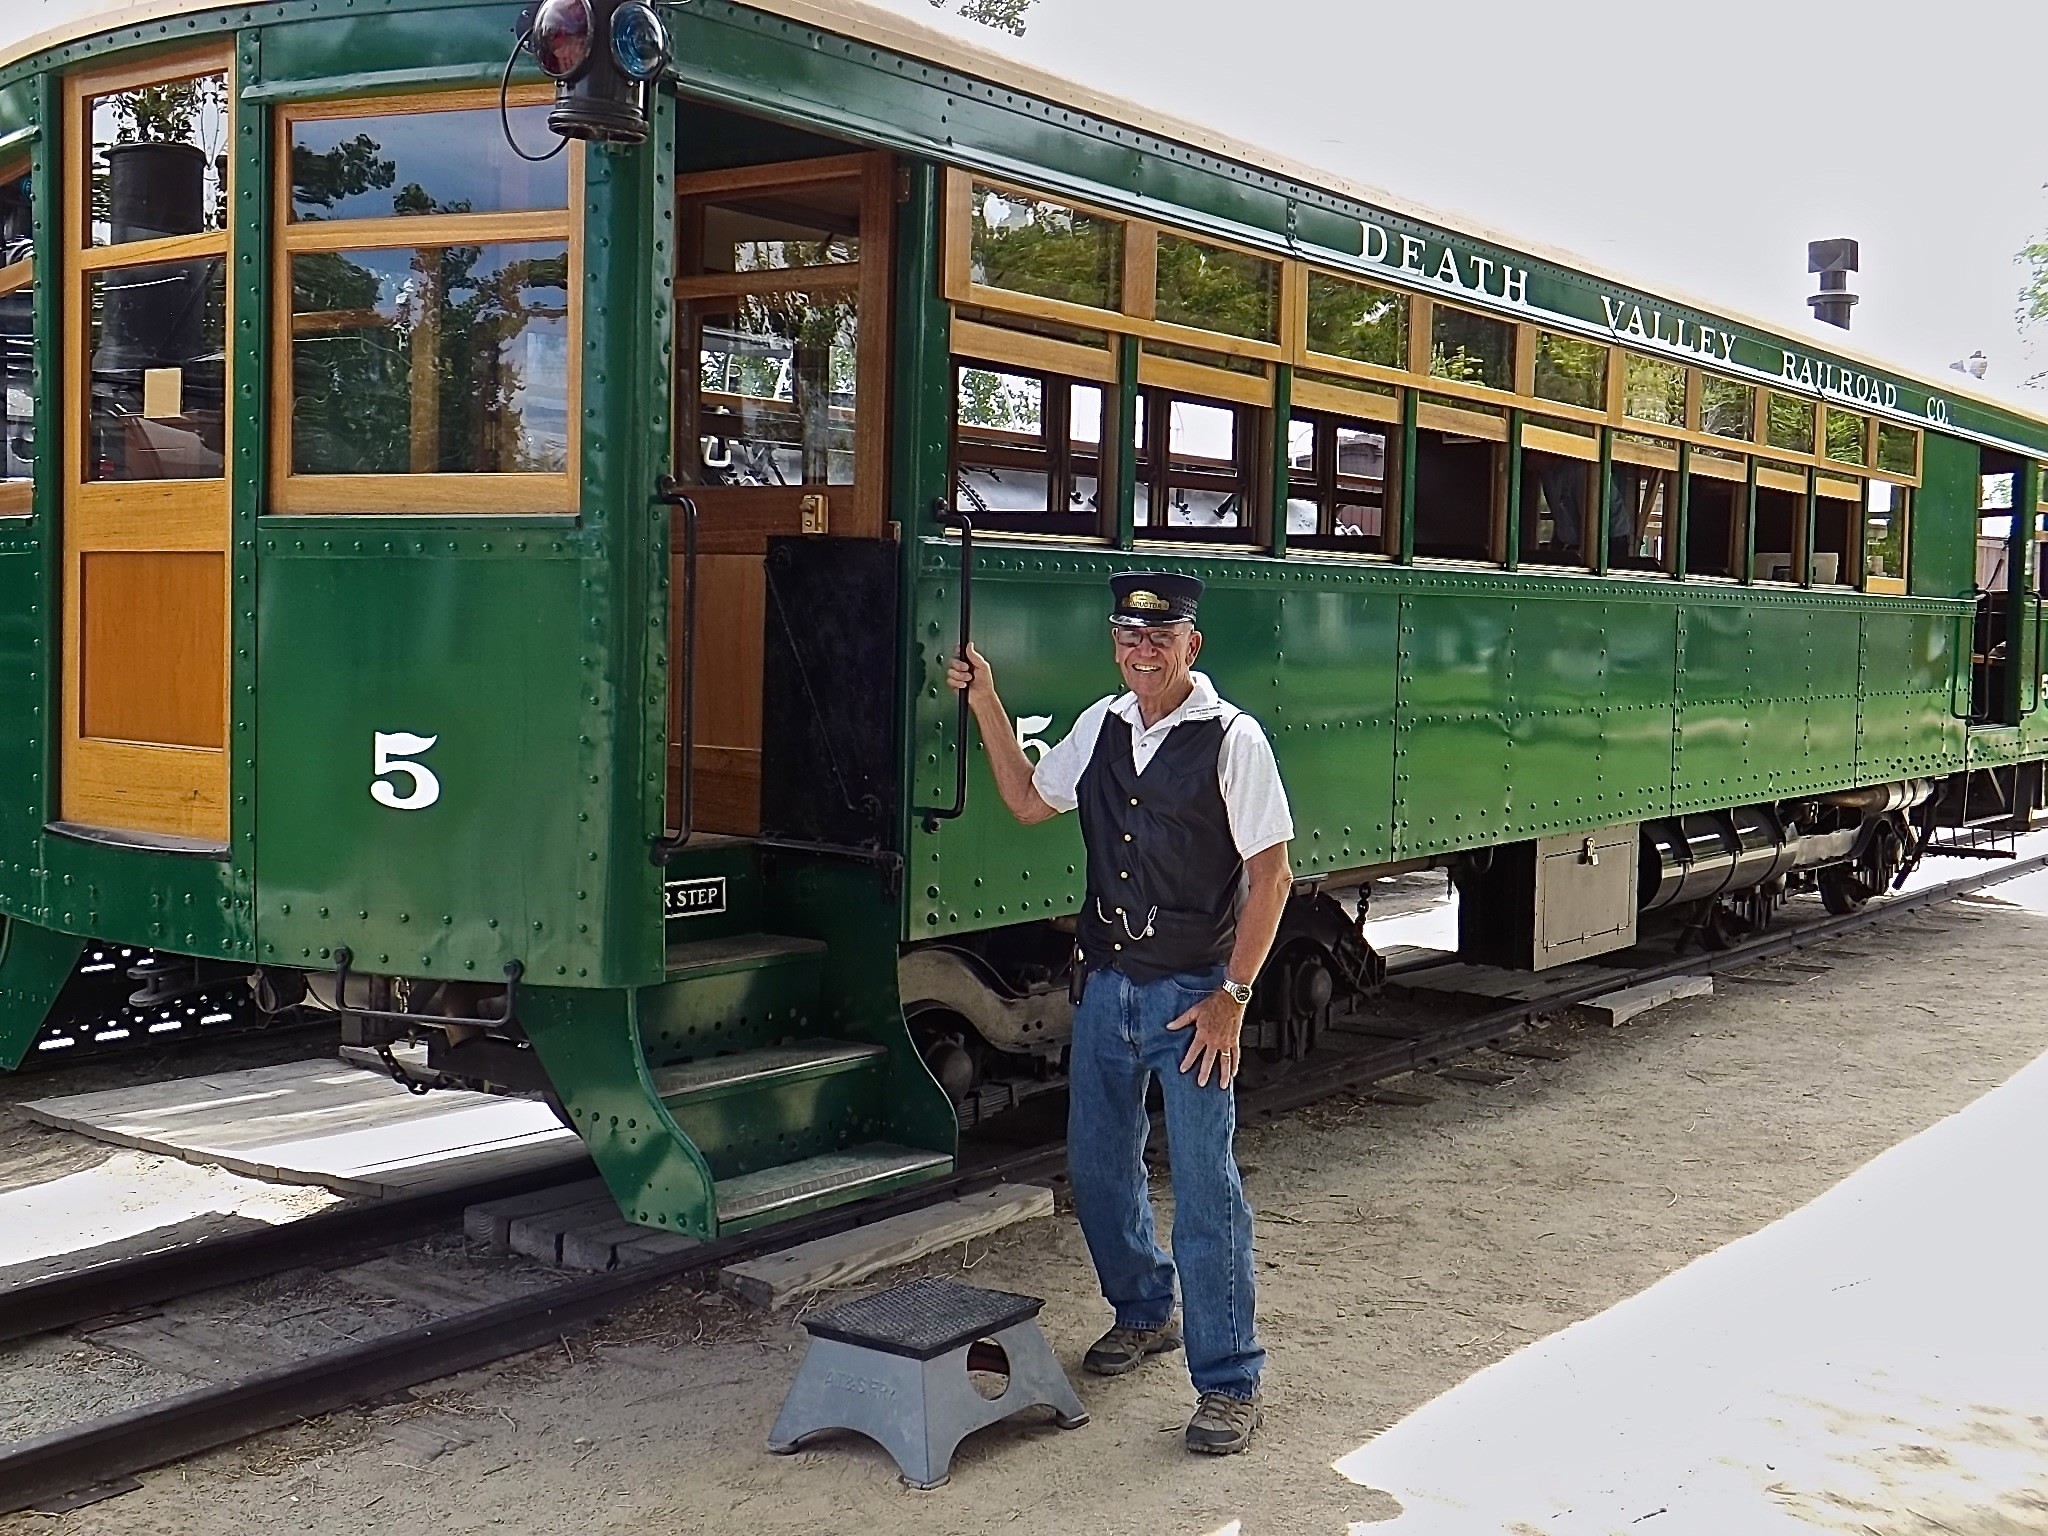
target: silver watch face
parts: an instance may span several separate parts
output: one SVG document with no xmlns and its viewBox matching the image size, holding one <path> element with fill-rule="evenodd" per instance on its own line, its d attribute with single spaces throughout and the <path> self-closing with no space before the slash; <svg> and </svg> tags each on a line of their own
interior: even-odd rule
<svg viewBox="0 0 2048 1536">
<path fill-rule="evenodd" d="M 1223 983 L 1223 988 L 1233 999 L 1241 1004 L 1248 1004 L 1252 997 L 1253 989 L 1250 984 L 1240 983 L 1226 978 Z"/>
</svg>

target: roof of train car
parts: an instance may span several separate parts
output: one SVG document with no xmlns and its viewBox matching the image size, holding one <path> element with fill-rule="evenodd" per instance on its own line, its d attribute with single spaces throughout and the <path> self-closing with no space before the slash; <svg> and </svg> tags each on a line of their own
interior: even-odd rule
<svg viewBox="0 0 2048 1536">
<path fill-rule="evenodd" d="M 1570 252 L 1529 241 L 1462 214 L 1447 212 L 1224 134 L 1166 112 L 1092 89 L 867 0 L 740 0 L 753 9 L 920 60 L 1397 215 L 1682 306 L 1951 395 L 1965 397 L 1993 409 L 2048 425 L 2048 409 L 2033 408 L 1979 387 L 1965 374 L 1932 376 L 1823 337 L 1793 334 L 1781 323 L 1764 320 L 1661 284 L 1647 283 Z M 124 26 L 186 14 L 235 8 L 219 0 L 113 0 L 12 45 L 0 45 L 0 70 L 48 49 Z"/>
</svg>

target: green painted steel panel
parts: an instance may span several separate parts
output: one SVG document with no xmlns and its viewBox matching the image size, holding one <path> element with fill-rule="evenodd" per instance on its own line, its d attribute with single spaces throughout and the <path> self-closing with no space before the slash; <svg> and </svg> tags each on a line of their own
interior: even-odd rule
<svg viewBox="0 0 2048 1536">
<path fill-rule="evenodd" d="M 19 1065 L 48 1014 L 50 1007 L 75 969 L 84 946 L 78 938 L 12 918 L 0 917 L 0 1071 L 10 1071 Z"/>
<path fill-rule="evenodd" d="M 1394 857 L 1393 801 L 1394 739 L 1399 614 L 1396 596 L 1355 586 L 1319 591 L 1311 580 L 1277 597 L 1277 644 L 1272 672 L 1230 695 L 1268 730 L 1291 773 L 1290 799 L 1298 830 L 1291 856 L 1302 873 Z"/>
<path fill-rule="evenodd" d="M 9 910 L 26 911 L 40 895 L 38 871 L 44 812 L 44 760 L 48 729 L 45 635 L 47 624 L 44 565 L 40 549 L 33 544 L 0 549 L 0 719 L 8 723 L 0 733 L 0 859 L 0 901 Z"/>
<path fill-rule="evenodd" d="M 607 913 L 606 820 L 612 792 L 591 769 L 583 745 L 605 726 L 585 690 L 586 638 L 577 632 L 585 567 L 570 558 L 504 554 L 427 559 L 341 537 L 297 540 L 266 558 L 258 620 L 263 661 L 258 704 L 260 950 L 265 961 L 322 966 L 344 944 L 361 969 L 497 982 L 507 960 L 520 960 L 535 983 L 606 984 L 600 941 Z M 393 809 L 372 799 L 373 739 L 380 731 L 435 738 L 416 758 L 438 778 L 438 798 L 420 810 Z M 410 791 L 401 774 L 391 774 L 394 791 Z"/>
<path fill-rule="evenodd" d="M 1920 595 L 1963 598 L 1974 594 L 1980 452 L 1976 445 L 1930 432 L 1923 439 L 1922 484 L 1913 495 L 1909 571 L 1910 591 Z"/>
</svg>

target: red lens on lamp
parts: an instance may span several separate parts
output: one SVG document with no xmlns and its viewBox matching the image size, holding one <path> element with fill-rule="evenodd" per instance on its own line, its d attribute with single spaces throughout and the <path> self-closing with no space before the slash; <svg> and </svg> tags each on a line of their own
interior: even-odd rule
<svg viewBox="0 0 2048 1536">
<path fill-rule="evenodd" d="M 580 77 L 589 66 L 594 49 L 594 24 L 589 0 L 544 0 L 534 19 L 531 35 L 531 47 L 535 60 L 546 74 L 559 81 L 572 81 Z"/>
</svg>

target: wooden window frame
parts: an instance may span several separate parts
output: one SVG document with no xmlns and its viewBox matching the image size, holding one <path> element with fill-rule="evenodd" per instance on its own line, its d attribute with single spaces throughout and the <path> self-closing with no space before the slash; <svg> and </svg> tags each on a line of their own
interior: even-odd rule
<svg viewBox="0 0 2048 1536">
<path fill-rule="evenodd" d="M 225 848 L 230 830 L 227 739 L 233 721 L 232 583 L 225 580 L 220 653 L 222 743 L 210 748 L 84 734 L 83 570 L 86 555 L 141 552 L 218 554 L 226 572 L 236 434 L 235 285 L 230 272 L 233 218 L 222 230 L 94 246 L 90 218 L 91 104 L 97 98 L 140 87 L 222 74 L 226 83 L 227 143 L 235 144 L 242 112 L 232 48 L 213 44 L 63 77 L 58 208 L 62 273 L 60 448 L 62 516 L 62 587 L 58 815 L 62 821 L 162 835 L 208 849 Z M 85 470 L 90 438 L 87 279 L 90 274 L 217 257 L 223 265 L 225 350 L 222 473 L 204 479 L 89 480 Z M 223 188 L 228 209 L 236 207 L 236 157 L 230 152 Z"/>
<path fill-rule="evenodd" d="M 33 465 L 29 476 L 15 479 L 0 479 L 0 518 L 26 517 L 32 514 L 35 479 Z M 33 294 L 34 262 L 32 256 L 0 266 L 0 297 L 8 297 L 27 289 Z M 26 171 L 30 162 L 24 157 L 0 161 L 0 184 Z M 29 339 L 32 354 L 38 341 L 33 330 Z M 46 462 L 47 455 L 37 454 L 36 465 Z"/>
<path fill-rule="evenodd" d="M 580 506 L 584 149 L 578 142 L 567 145 L 568 194 L 565 208 L 465 214 L 430 214 L 295 222 L 290 218 L 292 129 L 299 121 L 492 109 L 499 104 L 496 90 L 459 90 L 341 98 L 281 105 L 275 113 L 270 386 L 269 512 L 285 515 L 453 516 L 576 515 Z M 293 256 L 323 252 L 432 249 L 448 246 L 562 241 L 567 247 L 567 463 L 563 473 L 485 471 L 325 475 L 295 472 L 292 467 L 295 384 L 291 267 Z M 505 99 L 510 106 L 542 105 L 554 99 L 551 84 L 513 87 Z"/>
<path fill-rule="evenodd" d="M 1232 478 L 1243 497 L 1244 511 L 1238 526 L 1213 528 L 1138 522 L 1133 505 L 1133 537 L 1148 545 L 1179 543 L 1204 547 L 1258 548 L 1267 537 L 1272 497 L 1267 494 L 1267 467 L 1272 456 L 1263 450 L 1274 418 L 1270 393 L 1264 402 L 1201 394 L 1166 382 L 1148 381 L 1143 358 L 1138 372 L 1145 431 L 1133 444 L 1134 500 L 1139 486 L 1147 491 L 1147 513 L 1164 507 L 1173 488 L 1213 490 L 1221 487 L 1204 482 Z M 1236 418 L 1234 472 L 1174 470 L 1172 466 L 1170 410 L 1160 408 L 1178 398 L 1207 407 L 1232 410 Z M 1152 359 L 1209 379 L 1237 377 L 1167 359 Z"/>
<path fill-rule="evenodd" d="M 678 179 L 676 194 L 683 240 L 688 238 L 689 205 L 708 197 L 849 182 L 858 189 L 863 210 L 859 259 L 855 262 L 755 273 L 708 274 L 673 279 L 677 301 L 676 360 L 671 371 L 675 464 L 693 461 L 698 451 L 691 391 L 683 381 L 695 373 L 696 315 L 705 303 L 744 298 L 780 286 L 854 293 L 861 317 L 855 364 L 854 470 L 852 484 L 772 487 L 693 487 L 700 508 L 762 506 L 763 497 L 789 505 L 820 494 L 830 499 L 832 533 L 860 537 L 880 537 L 887 523 L 888 429 L 890 339 L 885 333 L 893 280 L 892 239 L 885 219 L 870 231 L 867 211 L 894 207 L 894 165 L 887 152 L 846 154 L 696 173 Z M 723 519 L 728 531 L 707 536 L 706 549 L 760 550 L 759 534 L 746 531 L 744 512 Z"/>
<path fill-rule="evenodd" d="M 1292 404 L 1317 413 L 1399 425 L 1402 415 L 1402 396 L 1399 390 L 1390 395 L 1378 395 L 1350 390 L 1314 379 L 1304 379 L 1298 371 L 1291 382 L 1290 399 Z"/>
<path fill-rule="evenodd" d="M 1306 489 L 1318 506 L 1318 528 L 1314 534 L 1288 534 L 1290 549 L 1300 540 L 1313 538 L 1319 542 L 1300 545 L 1317 555 L 1386 562 L 1392 562 L 1399 539 L 1399 502 L 1401 479 L 1398 463 L 1400 436 L 1398 402 L 1392 419 L 1350 415 L 1307 406 L 1290 416 L 1290 421 L 1305 419 L 1316 428 L 1312 463 L 1307 473 L 1295 472 L 1290 462 L 1287 486 L 1274 497 L 1276 517 L 1284 516 L 1286 504 L 1299 486 Z M 1380 485 L 1382 525 L 1379 551 L 1345 546 L 1352 542 L 1334 533 L 1334 507 L 1345 485 L 1337 470 L 1337 432 L 1344 427 L 1380 431 L 1387 442 Z M 1290 403 L 1303 405 L 1298 396 Z"/>
<path fill-rule="evenodd" d="M 1516 406 L 1533 414 L 1650 435 L 1731 458 L 1767 458 L 1822 472 L 1856 469 L 1913 488 L 1919 487 L 1925 434 L 1919 427 L 1842 406 L 1825 397 L 1627 347 L 1541 319 L 1524 320 L 1438 296 L 1430 289 L 1381 272 L 1366 272 L 1283 256 L 1199 231 L 1153 222 L 1058 192 L 1038 189 L 997 176 L 955 167 L 946 170 L 943 295 L 954 303 L 1219 353 L 1494 406 Z M 1039 198 L 1118 224 L 1123 232 L 1122 308 L 1112 311 L 972 283 L 970 189 L 976 183 L 1022 197 Z M 1282 327 L 1278 346 L 1159 322 L 1154 315 L 1157 237 L 1164 232 L 1279 264 Z M 1313 350 L 1306 335 L 1310 276 L 1349 282 L 1395 295 L 1406 303 L 1407 355 L 1398 369 Z M 1441 305 L 1510 327 L 1514 350 L 1511 387 L 1496 388 L 1431 375 L 1434 311 Z M 1534 392 L 1535 341 L 1543 330 L 1606 347 L 1606 396 L 1598 409 L 1539 397 Z M 1686 394 L 1683 423 L 1665 423 L 1626 414 L 1625 371 L 1632 356 L 1680 369 Z M 1705 383 L 1711 377 L 1749 389 L 1752 403 L 1748 433 L 1738 438 L 1707 432 L 1701 428 Z M 1773 393 L 1805 401 L 1813 412 L 1814 448 L 1806 454 L 1769 445 L 1769 398 Z M 1829 409 L 1859 415 L 1865 423 L 1865 456 L 1859 466 L 1825 456 L 1825 420 Z M 1338 398 L 1330 386 L 1296 379 L 1293 393 L 1308 409 L 1394 420 L 1398 403 L 1363 410 Z M 1876 441 L 1880 425 L 1911 431 L 1916 439 L 1914 475 L 1878 471 Z M 1256 404 L 1242 379 L 1216 386 L 1177 377 L 1170 385 Z M 1505 426 L 1439 419 L 1436 429 L 1477 433 L 1505 441 Z M 1172 361 L 1150 357 L 1140 364 L 1147 382 L 1169 382 L 1155 366 Z M 1422 403 L 1421 425 L 1444 408 Z M 1710 467 L 1698 470 L 1709 478 L 1729 477 Z"/>
<path fill-rule="evenodd" d="M 1113 386 L 1049 370 L 954 353 L 952 357 L 953 403 L 949 424 L 949 482 L 953 504 L 958 505 L 963 440 L 959 415 L 959 372 L 964 368 L 999 370 L 1037 380 L 1041 391 L 1041 430 L 1032 443 L 1020 442 L 1014 447 L 982 439 L 974 463 L 1045 473 L 1048 503 L 1061 505 L 1075 478 L 1077 461 L 1093 460 L 1098 502 L 1091 527 L 1085 532 L 1057 528 L 1005 527 L 1006 522 L 1035 519 L 1079 521 L 1079 514 L 1027 511 L 974 513 L 976 528 L 1006 537 L 1054 540 L 1062 543 L 1101 544 L 1109 542 L 1115 519 L 1115 456 L 1112 435 L 1114 403 Z M 1095 385 L 1103 392 L 1103 418 L 1094 452 L 1077 452 L 1071 430 L 1071 386 Z M 976 428 L 980 434 L 996 429 Z"/>
<path fill-rule="evenodd" d="M 1661 560 L 1656 565 L 1622 565 L 1614 562 L 1612 552 L 1613 533 L 1609 529 L 1608 573 L 1615 576 L 1640 579 L 1658 576 L 1670 576 L 1677 567 L 1677 509 L 1680 492 L 1675 450 L 1668 465 L 1645 458 L 1619 458 L 1611 454 L 1609 458 L 1656 477 L 1662 482 L 1665 504 L 1661 533 L 1663 548 Z"/>
<path fill-rule="evenodd" d="M 1867 502 L 1869 486 L 1875 483 L 1888 483 L 1904 497 L 1898 516 L 1901 522 L 1900 561 L 1902 571 L 1909 573 L 1913 538 L 1913 513 L 1918 494 L 1917 485 L 1891 474 L 1873 473 L 1863 480 L 1863 495 L 1859 503 L 1858 560 L 1867 552 L 1869 510 Z M 1860 589 L 1868 595 L 1905 596 L 1908 591 L 1908 576 L 1888 577 L 1873 576 L 1866 571 L 1861 574 Z"/>
<path fill-rule="evenodd" d="M 998 177 L 952 167 L 946 171 L 941 265 L 943 293 L 950 302 L 1240 357 L 1270 364 L 1289 360 L 1288 340 L 1301 309 L 1293 263 L 1259 248 L 1214 235 L 1146 221 L 1055 192 L 1036 189 Z M 972 187 L 978 184 L 1022 197 L 1048 201 L 1122 226 L 1121 309 L 1111 310 L 978 284 L 972 280 Z M 1156 319 L 1157 239 L 1161 233 L 1258 259 L 1276 267 L 1280 281 L 1276 319 L 1276 339 L 1268 342 Z"/>
</svg>

